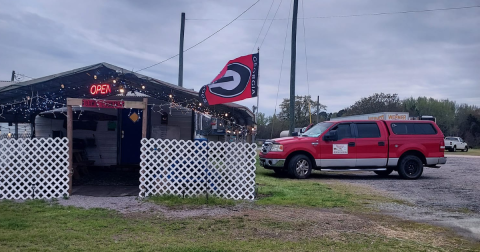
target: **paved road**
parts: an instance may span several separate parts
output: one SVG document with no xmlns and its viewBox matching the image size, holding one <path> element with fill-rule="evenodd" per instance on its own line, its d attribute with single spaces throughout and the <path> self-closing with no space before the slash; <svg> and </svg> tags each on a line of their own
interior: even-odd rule
<svg viewBox="0 0 480 252">
<path fill-rule="evenodd" d="M 456 156 L 449 156 L 446 164 L 439 169 L 425 168 L 424 173 L 419 180 L 402 180 L 395 171 L 388 178 L 381 178 L 372 172 L 342 173 L 313 172 L 312 177 L 319 180 L 334 181 L 368 185 L 383 192 L 387 192 L 393 196 L 411 202 L 415 206 L 408 206 L 396 204 L 386 204 L 379 207 L 392 215 L 413 220 L 424 221 L 455 228 L 460 233 L 471 237 L 480 240 L 480 157 Z"/>
</svg>

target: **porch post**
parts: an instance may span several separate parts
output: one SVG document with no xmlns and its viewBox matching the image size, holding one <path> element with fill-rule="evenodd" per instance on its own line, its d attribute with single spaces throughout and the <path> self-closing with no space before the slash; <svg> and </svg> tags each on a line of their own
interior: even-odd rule
<svg viewBox="0 0 480 252">
<path fill-rule="evenodd" d="M 69 180 L 69 187 L 68 191 L 70 196 L 72 194 L 73 174 L 73 116 L 72 107 L 71 105 L 67 105 L 67 128 L 68 148 L 68 160 L 69 166 L 68 164 L 69 176 L 68 174 Z"/>
<path fill-rule="evenodd" d="M 18 115 L 16 112 L 15 117 L 14 127 L 15 125 L 14 130 L 15 132 L 14 139 L 16 139 L 17 141 L 18 137 Z"/>
<path fill-rule="evenodd" d="M 148 117 L 148 98 L 143 98 L 144 107 L 143 111 L 142 126 L 142 138 L 146 138 L 147 136 Z"/>
</svg>

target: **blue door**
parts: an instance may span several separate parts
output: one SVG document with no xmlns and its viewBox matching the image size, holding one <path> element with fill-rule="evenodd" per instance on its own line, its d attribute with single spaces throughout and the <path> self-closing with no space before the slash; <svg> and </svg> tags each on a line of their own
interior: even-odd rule
<svg viewBox="0 0 480 252">
<path fill-rule="evenodd" d="M 140 165 L 140 153 L 142 133 L 142 127 L 141 110 L 133 109 L 123 109 L 121 113 L 121 130 L 120 134 L 121 142 L 121 147 L 120 156 L 121 164 L 128 165 L 126 164 L 132 165 L 130 164 Z"/>
</svg>

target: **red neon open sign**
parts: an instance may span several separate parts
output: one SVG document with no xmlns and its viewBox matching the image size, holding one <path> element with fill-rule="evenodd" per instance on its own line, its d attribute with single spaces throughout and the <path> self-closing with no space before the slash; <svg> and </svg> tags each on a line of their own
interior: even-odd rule
<svg viewBox="0 0 480 252">
<path fill-rule="evenodd" d="M 95 84 L 90 87 L 90 92 L 92 95 L 105 94 L 109 94 L 111 93 L 111 89 L 110 84 Z"/>
</svg>

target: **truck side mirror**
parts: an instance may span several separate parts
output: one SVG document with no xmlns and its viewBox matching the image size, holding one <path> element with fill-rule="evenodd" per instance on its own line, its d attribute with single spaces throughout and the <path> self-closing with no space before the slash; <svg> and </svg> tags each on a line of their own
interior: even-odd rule
<svg viewBox="0 0 480 252">
<path fill-rule="evenodd" d="M 338 139 L 338 135 L 336 130 L 332 130 L 328 132 L 324 135 L 323 140 L 326 141 L 337 141 Z"/>
</svg>

